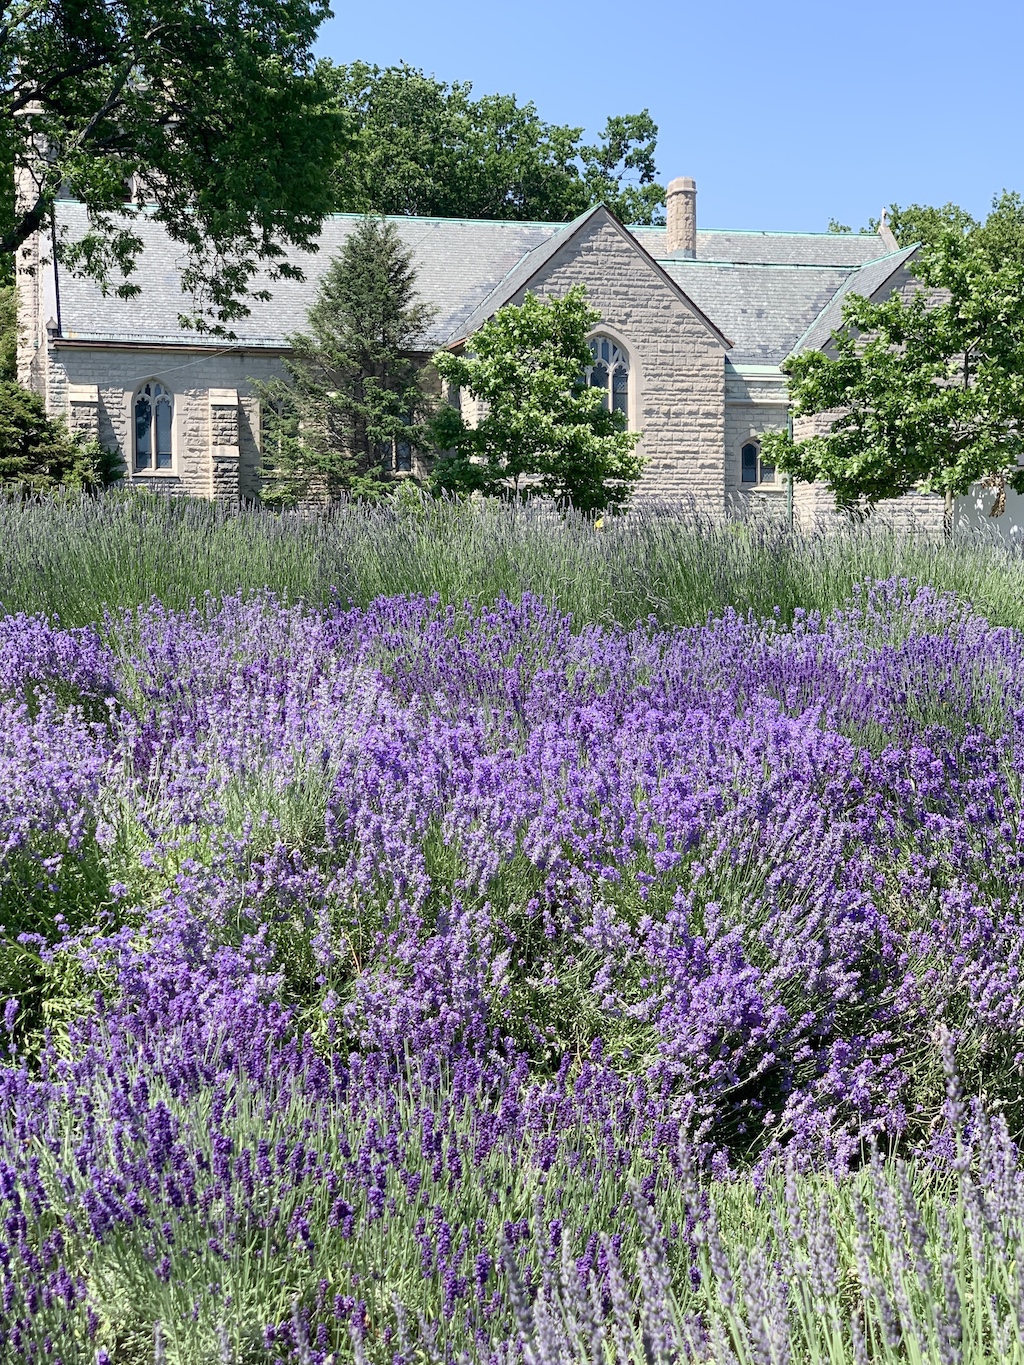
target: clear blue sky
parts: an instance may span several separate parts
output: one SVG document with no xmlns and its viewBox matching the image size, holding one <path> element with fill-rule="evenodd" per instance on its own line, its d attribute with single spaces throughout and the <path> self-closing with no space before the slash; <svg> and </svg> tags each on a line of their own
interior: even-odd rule
<svg viewBox="0 0 1024 1365">
<path fill-rule="evenodd" d="M 322 29 L 319 52 L 339 62 L 360 59 L 385 65 L 404 60 L 445 80 L 471 80 L 476 93 L 510 93 L 536 104 L 542 117 L 599 131 L 607 115 L 649 109 L 659 127 L 658 166 L 662 181 L 681 174 L 697 177 L 699 222 L 705 227 L 821 231 L 832 216 L 857 228 L 889 202 L 957 203 L 982 216 L 994 193 L 1005 187 L 1024 191 L 1024 9 L 1019 0 L 911 0 L 889 4 L 874 0 L 718 0 L 558 4 L 556 0 L 481 1 L 432 4 L 409 0 L 352 4 L 335 0 L 337 16 Z"/>
</svg>

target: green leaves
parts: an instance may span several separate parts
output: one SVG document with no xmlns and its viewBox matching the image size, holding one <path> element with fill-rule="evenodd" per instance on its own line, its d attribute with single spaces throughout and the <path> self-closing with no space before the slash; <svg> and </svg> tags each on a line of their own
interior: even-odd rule
<svg viewBox="0 0 1024 1365">
<path fill-rule="evenodd" d="M 58 243 L 65 261 L 125 295 L 134 289 L 122 276 L 131 270 L 142 244 L 133 230 L 141 204 L 189 254 L 183 287 L 197 296 L 189 318 L 198 327 L 223 333 L 232 319 L 245 315 L 248 283 L 259 268 L 282 274 L 286 246 L 312 247 L 332 197 L 324 167 L 332 165 L 345 130 L 323 65 L 313 64 L 310 45 L 329 10 L 325 0 L 88 0 L 69 6 L 5 0 L 0 22 L 8 29 L 0 60 L 0 153 L 22 173 L 23 199 L 16 205 L 0 198 L 0 253 L 11 254 L 39 226 L 47 222 L 58 193 L 69 190 L 88 206 L 91 230 L 84 244 Z"/>
<path fill-rule="evenodd" d="M 601 315 L 587 303 L 585 288 L 576 286 L 563 297 L 543 301 L 528 293 L 522 305 L 502 308 L 471 338 L 471 354 L 438 353 L 432 363 L 451 388 L 464 389 L 487 407 L 476 426 L 469 425 L 455 408 L 442 408 L 431 426 L 435 444 L 451 453 L 438 459 L 433 475 L 434 487 L 441 491 L 486 493 L 515 498 L 540 495 L 588 512 L 625 505 L 642 471 L 642 460 L 634 453 L 641 434 L 628 432 L 623 414 L 605 408 L 599 391 L 583 386 L 583 373 L 592 361 L 587 339 Z"/>
<path fill-rule="evenodd" d="M 795 417 L 828 414 L 832 424 L 820 433 L 795 443 L 784 433 L 769 433 L 762 443 L 766 457 L 801 481 L 826 481 L 841 506 L 871 505 L 914 489 L 964 495 L 977 482 L 1024 488 L 1024 471 L 1018 464 L 1024 448 L 1024 208 L 1018 196 L 1003 195 L 985 225 L 971 227 L 954 206 L 906 217 L 934 232 L 914 266 L 922 287 L 909 299 L 897 293 L 878 303 L 851 294 L 844 305 L 842 329 L 833 337 L 832 354 L 806 352 L 787 361 Z"/>
<path fill-rule="evenodd" d="M 93 441 L 71 436 L 62 422 L 49 416 L 41 399 L 8 379 L 0 379 L 0 488 L 37 492 L 63 486 L 93 490 L 113 481 L 121 471 L 116 458 Z"/>
<path fill-rule="evenodd" d="M 582 147 L 579 152 L 584 164 L 584 181 L 587 188 L 588 206 L 605 203 L 621 222 L 629 224 L 649 224 L 664 221 L 665 187 L 656 183 L 655 151 L 658 128 L 645 109 L 640 115 L 609 116 L 599 145 Z"/>
<path fill-rule="evenodd" d="M 449 85 L 405 64 L 385 69 L 359 62 L 334 69 L 332 80 L 352 135 L 338 166 L 334 182 L 335 208 L 341 211 L 487 219 L 568 221 L 596 203 L 605 203 L 624 221 L 653 222 L 664 205 L 664 188 L 656 184 L 654 158 L 658 128 L 647 113 L 609 118 L 599 146 L 583 146 L 581 128 L 545 123 L 531 102 L 520 105 L 513 95 L 489 95 L 474 100 L 469 82 Z"/>
<path fill-rule="evenodd" d="M 17 371 L 16 355 L 17 347 L 17 292 L 13 284 L 5 287 L 0 287 L 0 380 L 15 380 Z"/>
</svg>

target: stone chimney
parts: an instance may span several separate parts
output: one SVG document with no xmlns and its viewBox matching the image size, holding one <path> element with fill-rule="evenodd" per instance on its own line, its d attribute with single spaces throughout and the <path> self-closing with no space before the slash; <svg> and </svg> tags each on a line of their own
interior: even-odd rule
<svg viewBox="0 0 1024 1365">
<path fill-rule="evenodd" d="M 670 182 L 667 188 L 667 249 L 669 254 L 678 255 L 691 259 L 696 258 L 696 181 L 689 177 L 678 177 Z"/>
</svg>

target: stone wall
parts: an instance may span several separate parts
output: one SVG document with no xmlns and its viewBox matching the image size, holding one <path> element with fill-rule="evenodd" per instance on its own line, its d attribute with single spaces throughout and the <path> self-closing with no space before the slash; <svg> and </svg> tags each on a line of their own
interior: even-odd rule
<svg viewBox="0 0 1024 1365">
<path fill-rule="evenodd" d="M 29 236 L 15 255 L 15 276 L 18 298 L 17 381 L 47 401 L 47 321 L 57 321 L 58 311 L 52 244 L 49 231 L 43 230 Z M 19 167 L 15 177 L 16 202 L 23 207 L 34 202 L 36 193 L 30 170 Z"/>
<path fill-rule="evenodd" d="M 50 412 L 67 417 L 72 430 L 86 432 L 120 454 L 126 469 L 126 481 L 137 486 L 228 500 L 255 498 L 258 492 L 259 444 L 259 403 L 252 391 L 251 380 L 265 381 L 283 372 L 278 354 L 254 352 L 198 353 L 186 349 L 148 350 L 126 347 L 57 344 L 51 345 L 46 396 Z M 132 399 L 141 384 L 155 379 L 174 395 L 172 469 L 137 473 L 132 468 Z"/>
<path fill-rule="evenodd" d="M 776 367 L 762 365 L 737 367 L 727 361 L 725 375 L 725 475 L 726 505 L 731 510 L 742 514 L 749 510 L 783 512 L 786 499 L 786 485 L 781 475 L 774 484 L 749 485 L 742 482 L 741 449 L 745 442 L 770 430 L 783 430 L 787 428 L 789 405 L 785 378 Z"/>
<path fill-rule="evenodd" d="M 638 498 L 684 500 L 720 511 L 724 504 L 725 383 L 724 344 L 653 263 L 644 257 L 626 233 L 611 222 L 599 220 L 573 236 L 527 285 L 531 292 L 541 296 L 563 296 L 573 284 L 585 284 L 591 302 L 608 320 L 597 327 L 626 349 L 630 357 L 630 428 L 644 432 L 639 451 L 647 463 L 638 492 Z M 525 289 L 510 301 L 521 304 Z"/>
</svg>

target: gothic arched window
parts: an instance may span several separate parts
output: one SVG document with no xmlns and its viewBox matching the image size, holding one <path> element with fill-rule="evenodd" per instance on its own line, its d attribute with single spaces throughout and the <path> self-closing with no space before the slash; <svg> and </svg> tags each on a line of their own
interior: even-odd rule
<svg viewBox="0 0 1024 1365">
<path fill-rule="evenodd" d="M 622 412 L 627 418 L 629 409 L 629 377 L 630 373 L 628 354 L 607 336 L 596 336 L 589 343 L 593 363 L 585 370 L 585 382 L 587 386 L 602 390 L 604 406 L 610 410 Z"/>
<path fill-rule="evenodd" d="M 168 470 L 172 465 L 173 397 L 167 389 L 156 381 L 148 381 L 136 394 L 133 405 L 134 427 L 134 467 L 135 471 Z"/>
<path fill-rule="evenodd" d="M 756 440 L 751 440 L 744 443 L 741 450 L 741 480 L 744 484 L 764 482 L 770 483 L 775 481 L 775 467 L 762 460 L 760 442 Z"/>
</svg>

